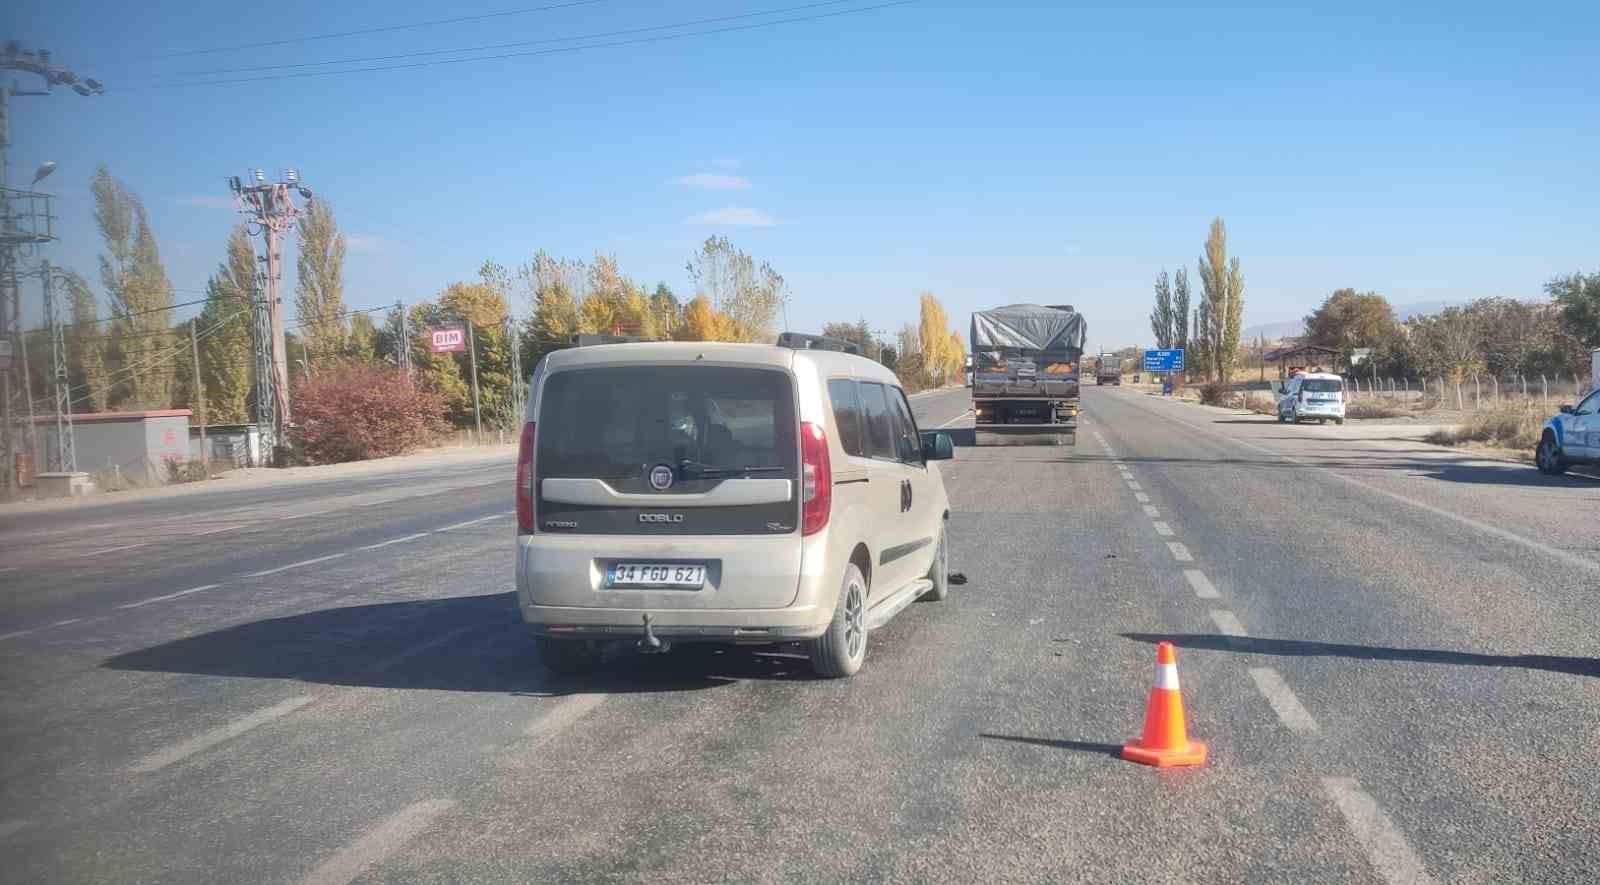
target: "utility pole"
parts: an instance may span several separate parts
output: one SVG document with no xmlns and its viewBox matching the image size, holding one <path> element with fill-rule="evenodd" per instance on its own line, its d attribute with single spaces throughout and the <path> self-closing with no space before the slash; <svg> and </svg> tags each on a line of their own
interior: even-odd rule
<svg viewBox="0 0 1600 885">
<path fill-rule="evenodd" d="M 239 211 L 247 220 L 249 232 L 263 236 L 263 254 L 257 258 L 264 270 L 258 277 L 261 303 L 265 309 L 257 314 L 258 366 L 257 392 L 258 420 L 270 426 L 273 463 L 287 444 L 287 431 L 290 421 L 288 394 L 288 362 L 286 350 L 284 313 L 280 291 L 282 272 L 281 244 L 284 236 L 293 230 L 298 214 L 291 192 L 296 192 L 309 203 L 313 197 L 312 191 L 300 183 L 298 170 L 287 169 L 279 182 L 267 182 L 263 170 L 255 169 L 251 184 L 235 176 L 227 180 Z"/>
<path fill-rule="evenodd" d="M 18 282 L 21 258 L 36 247 L 54 240 L 50 196 L 33 190 L 34 185 L 56 168 L 52 162 L 40 165 L 27 191 L 9 187 L 10 103 L 11 96 L 49 96 L 55 86 L 66 86 L 85 97 L 104 93 L 104 85 L 53 63 L 49 50 L 27 51 L 13 40 L 0 48 L 0 71 L 14 71 L 33 75 L 43 80 L 41 89 L 22 90 L 18 82 L 0 83 L 0 463 L 0 497 L 10 498 L 15 492 L 15 432 L 13 412 L 13 375 L 19 371 L 15 361 L 20 357 L 26 372 L 26 353 L 19 333 L 21 300 Z M 33 431 L 31 423 L 27 435 L 30 447 Z M 31 407 L 32 392 L 25 389 Z"/>
<path fill-rule="evenodd" d="M 396 308 L 399 318 L 399 339 L 397 343 L 397 358 L 398 366 L 409 382 L 411 378 L 411 371 L 410 348 L 408 321 L 403 303 L 397 299 Z"/>
<path fill-rule="evenodd" d="M 207 421 L 204 383 L 199 359 L 196 328 L 198 320 L 190 321 L 190 332 L 196 399 L 199 409 L 200 440 L 201 460 L 205 477 L 210 478 L 209 466 L 210 454 L 207 443 L 206 425 Z"/>
<path fill-rule="evenodd" d="M 516 322 L 514 317 L 508 316 L 506 321 L 511 352 L 512 372 L 512 405 L 515 413 L 518 417 L 518 425 L 525 419 L 523 415 L 526 396 L 524 389 L 525 380 L 523 376 L 520 355 L 520 340 Z"/>
<path fill-rule="evenodd" d="M 64 341 L 63 311 L 56 297 L 54 283 L 54 270 L 49 261 L 44 260 L 41 269 L 43 284 L 45 317 L 51 338 L 53 399 L 56 424 L 56 445 L 51 469 L 62 472 L 76 472 L 75 443 L 68 378 L 67 353 Z"/>
<path fill-rule="evenodd" d="M 473 331 L 473 324 L 469 319 L 466 323 L 468 332 L 469 352 L 474 409 L 476 441 L 481 443 L 482 434 L 478 376 L 475 346 L 475 337 Z"/>
</svg>

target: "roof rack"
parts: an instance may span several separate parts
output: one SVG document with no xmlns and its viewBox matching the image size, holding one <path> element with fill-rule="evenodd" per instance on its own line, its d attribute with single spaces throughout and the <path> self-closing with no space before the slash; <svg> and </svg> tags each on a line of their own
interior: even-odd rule
<svg viewBox="0 0 1600 885">
<path fill-rule="evenodd" d="M 641 336 L 627 336 L 604 334 L 577 333 L 570 336 L 570 343 L 575 346 L 587 346 L 611 344 L 640 342 L 652 340 Z"/>
<path fill-rule="evenodd" d="M 860 349 L 855 343 L 841 339 L 793 332 L 783 332 L 778 337 L 777 346 L 800 350 L 820 350 L 840 352 L 855 355 L 861 355 Z"/>
</svg>

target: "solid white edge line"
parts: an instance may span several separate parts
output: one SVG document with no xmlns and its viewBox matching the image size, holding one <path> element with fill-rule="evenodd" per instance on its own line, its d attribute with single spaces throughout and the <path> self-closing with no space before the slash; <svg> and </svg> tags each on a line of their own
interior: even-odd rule
<svg viewBox="0 0 1600 885">
<path fill-rule="evenodd" d="M 86 556 L 93 556 L 107 553 L 139 548 L 150 545 L 148 541 L 139 543 L 100 549 L 83 554 Z"/>
<path fill-rule="evenodd" d="M 1296 734 L 1310 734 L 1318 731 L 1318 725 L 1288 685 L 1273 668 L 1249 668 L 1249 674 L 1284 726 Z"/>
<path fill-rule="evenodd" d="M 1358 843 L 1364 848 L 1375 871 L 1390 885 L 1430 885 L 1435 882 L 1404 836 L 1355 778 L 1339 777 L 1323 777 L 1321 783 L 1325 792 L 1338 808 Z"/>
<path fill-rule="evenodd" d="M 309 513 L 293 514 L 277 518 L 281 521 L 306 518 L 338 512 L 339 508 L 335 508 L 308 512 Z"/>
<path fill-rule="evenodd" d="M 220 584 L 207 584 L 185 590 L 132 603 L 116 606 L 118 610 L 132 609 L 159 602 L 165 601 L 208 590 L 221 586 Z"/>
<path fill-rule="evenodd" d="M 355 548 L 362 551 L 377 549 L 388 546 L 422 538 L 432 534 L 432 532 L 421 532 L 410 535 L 391 539 L 385 541 Z"/>
<path fill-rule="evenodd" d="M 29 821 L 21 819 L 16 819 L 0 822 L 0 839 L 6 838 L 21 830 L 29 825 Z"/>
<path fill-rule="evenodd" d="M 938 425 L 935 429 L 940 429 L 947 428 L 959 421 L 973 414 L 973 410 L 969 408 L 968 410 L 957 416 L 949 420 Z"/>
<path fill-rule="evenodd" d="M 1198 597 L 1204 599 L 1211 599 L 1220 598 L 1220 594 L 1215 587 L 1201 570 L 1195 569 L 1185 569 L 1183 574 Z"/>
<path fill-rule="evenodd" d="M 301 885 L 348 885 L 372 866 L 392 854 L 428 828 L 438 816 L 456 807 L 457 801 L 445 799 L 430 799 L 411 804 L 383 820 L 320 864 L 301 880 Z"/>
<path fill-rule="evenodd" d="M 1155 520 L 1152 524 L 1157 534 L 1164 537 L 1172 537 L 1174 533 L 1171 527 L 1166 522 L 1159 520 Z"/>
<path fill-rule="evenodd" d="M 246 574 L 242 577 L 253 578 L 267 576 L 290 570 L 347 556 L 349 552 L 340 552 L 297 562 L 274 568 Z"/>
<path fill-rule="evenodd" d="M 1208 612 L 1209 616 L 1220 632 L 1229 637 L 1247 637 L 1248 633 L 1243 625 L 1231 611 L 1213 609 Z"/>
<path fill-rule="evenodd" d="M 466 527 L 474 525 L 498 518 L 502 518 L 512 514 L 511 513 L 499 513 L 439 528 L 434 530 L 436 532 L 443 532 Z"/>
<path fill-rule="evenodd" d="M 1359 479 L 1328 470 L 1320 470 L 1318 474 L 1330 477 L 1416 508 L 1451 520 L 1482 532 L 1545 554 L 1570 564 L 1600 573 L 1600 561 L 1591 560 L 1568 551 L 1553 547 L 1515 533 L 1376 486 Z M 1169 416 L 1163 415 L 1167 419 L 1203 433 L 1299 466 L 1312 467 L 1312 463 Z"/>
<path fill-rule="evenodd" d="M 1182 542 L 1167 542 L 1167 546 L 1176 560 L 1180 562 L 1193 562 L 1193 557 L 1187 547 Z"/>
<path fill-rule="evenodd" d="M 129 770 L 134 773 L 150 773 L 169 766 L 241 735 L 251 730 L 295 711 L 313 702 L 315 698 L 309 694 L 289 698 L 274 705 L 256 711 L 151 754 L 133 765 Z"/>
<path fill-rule="evenodd" d="M 567 695 L 551 707 L 548 712 L 529 723 L 523 734 L 536 745 L 541 744 L 563 731 L 591 712 L 606 700 L 606 695 L 597 693 Z"/>
<path fill-rule="evenodd" d="M 0 641 L 3 641 L 32 634 L 44 628 L 32 628 L 12 632 L 4 634 L 0 634 Z"/>
</svg>

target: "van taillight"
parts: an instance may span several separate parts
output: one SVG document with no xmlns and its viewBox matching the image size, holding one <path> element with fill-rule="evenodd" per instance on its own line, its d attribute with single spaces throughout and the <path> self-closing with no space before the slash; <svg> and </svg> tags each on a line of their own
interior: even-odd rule
<svg viewBox="0 0 1600 885">
<path fill-rule="evenodd" d="M 804 421 L 800 426 L 802 467 L 802 535 L 811 535 L 823 529 L 829 521 L 831 510 L 831 463 L 826 433 L 820 425 Z"/>
<path fill-rule="evenodd" d="M 535 431 L 536 424 L 528 421 L 523 427 L 520 439 L 515 494 L 519 534 L 532 534 L 535 530 L 533 498 L 534 483 Z"/>
</svg>

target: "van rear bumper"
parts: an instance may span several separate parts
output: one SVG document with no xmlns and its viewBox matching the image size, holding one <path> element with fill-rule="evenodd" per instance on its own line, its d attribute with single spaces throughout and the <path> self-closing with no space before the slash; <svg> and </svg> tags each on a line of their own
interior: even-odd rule
<svg viewBox="0 0 1600 885">
<path fill-rule="evenodd" d="M 652 632 L 657 636 L 685 641 L 749 642 L 753 643 L 794 641 L 819 637 L 827 628 L 833 612 L 823 612 L 814 606 L 799 606 L 782 610 L 640 609 L 546 606 L 523 603 L 519 605 L 524 621 L 535 635 L 555 638 L 614 639 L 640 638 L 644 635 L 644 615 L 650 615 Z"/>
</svg>

